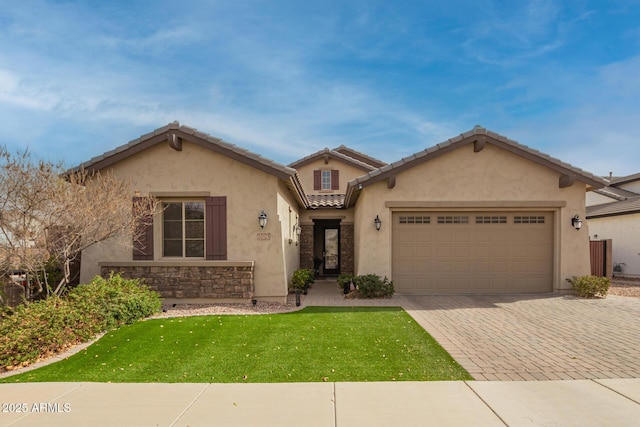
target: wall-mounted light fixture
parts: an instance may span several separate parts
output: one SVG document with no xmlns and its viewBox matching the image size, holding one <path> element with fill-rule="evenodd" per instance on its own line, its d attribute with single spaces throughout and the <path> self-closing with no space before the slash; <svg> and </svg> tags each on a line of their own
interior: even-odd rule
<svg viewBox="0 0 640 427">
<path fill-rule="evenodd" d="M 582 226 L 582 221 L 579 216 L 579 215 L 576 214 L 571 220 L 572 225 L 576 230 L 580 230 Z"/>
<path fill-rule="evenodd" d="M 264 228 L 266 226 L 267 222 L 267 215 L 264 210 L 262 210 L 258 218 L 259 224 L 261 228 Z"/>
<path fill-rule="evenodd" d="M 376 215 L 376 218 L 374 220 L 374 224 L 377 231 L 379 231 L 381 227 L 381 221 L 378 215 Z"/>
<path fill-rule="evenodd" d="M 302 230 L 301 227 L 298 222 L 297 224 L 294 225 L 294 230 L 295 234 L 299 240 L 301 233 Z"/>
</svg>

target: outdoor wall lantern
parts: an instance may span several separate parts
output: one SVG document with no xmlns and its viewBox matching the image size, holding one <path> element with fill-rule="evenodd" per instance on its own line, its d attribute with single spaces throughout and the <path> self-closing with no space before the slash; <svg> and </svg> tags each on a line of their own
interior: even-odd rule
<svg viewBox="0 0 640 427">
<path fill-rule="evenodd" d="M 571 220 L 572 225 L 576 230 L 580 230 L 582 226 L 582 221 L 579 216 L 579 215 L 576 214 Z"/>
<path fill-rule="evenodd" d="M 294 225 L 294 229 L 295 233 L 298 238 L 298 240 L 301 234 L 301 230 L 302 230 L 300 225 L 299 224 L 295 224 L 297 225 Z"/>
<path fill-rule="evenodd" d="M 262 210 L 258 218 L 259 224 L 261 228 L 264 228 L 266 226 L 267 222 L 267 215 L 264 210 Z"/>
<path fill-rule="evenodd" d="M 374 224 L 377 231 L 379 231 L 381 227 L 381 221 L 378 215 L 376 215 L 376 218 L 374 220 Z"/>
</svg>

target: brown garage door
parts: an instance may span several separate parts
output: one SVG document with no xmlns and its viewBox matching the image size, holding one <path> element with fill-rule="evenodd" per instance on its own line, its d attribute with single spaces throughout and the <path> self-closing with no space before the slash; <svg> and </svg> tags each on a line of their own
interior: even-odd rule
<svg viewBox="0 0 640 427">
<path fill-rule="evenodd" d="M 553 213 L 549 212 L 395 212 L 393 216 L 392 259 L 392 270 L 394 286 L 398 293 L 418 294 L 455 293 L 501 293 L 552 292 L 553 254 Z"/>
</svg>

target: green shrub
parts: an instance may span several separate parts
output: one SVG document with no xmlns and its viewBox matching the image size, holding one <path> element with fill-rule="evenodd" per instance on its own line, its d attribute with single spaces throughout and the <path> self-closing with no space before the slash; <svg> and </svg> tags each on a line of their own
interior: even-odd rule
<svg viewBox="0 0 640 427">
<path fill-rule="evenodd" d="M 314 274 L 313 270 L 301 268 L 296 270 L 293 274 L 290 283 L 291 288 L 296 289 L 302 289 L 306 288 L 310 284 L 314 282 Z"/>
<path fill-rule="evenodd" d="M 359 291 L 361 297 L 366 298 L 387 298 L 393 296 L 395 291 L 394 289 L 393 282 L 388 280 L 386 276 L 382 279 L 378 276 L 374 274 L 369 274 L 367 275 L 360 275 L 355 278 L 355 283 Z"/>
<path fill-rule="evenodd" d="M 125 324 L 130 324 L 137 320 L 147 317 L 161 310 L 162 303 L 159 294 L 150 290 L 137 279 L 126 279 L 118 275 L 112 275 L 107 279 L 97 276 L 88 284 L 80 285 L 70 291 L 67 297 L 71 304 L 79 310 L 89 314 L 94 322 L 101 325 L 103 331 Z"/>
<path fill-rule="evenodd" d="M 107 279 L 96 277 L 90 284 L 78 286 L 70 291 L 65 299 L 53 296 L 47 299 L 21 305 L 10 310 L 3 310 L 0 316 L 0 367 L 26 365 L 58 353 L 73 345 L 87 341 L 98 333 L 151 315 L 161 309 L 161 301 L 158 294 L 139 284 L 139 280 L 128 280 L 115 275 Z"/>
<path fill-rule="evenodd" d="M 610 279 L 605 277 L 591 276 L 583 276 L 577 277 L 575 276 L 570 279 L 566 279 L 572 284 L 572 288 L 576 290 L 581 297 L 592 298 L 597 296 L 606 297 L 610 284 Z"/>
<path fill-rule="evenodd" d="M 47 357 L 63 351 L 70 346 L 87 340 L 99 332 L 99 328 L 91 323 L 90 316 L 75 309 L 65 300 L 54 296 L 48 299 L 37 301 L 27 305 L 20 305 L 14 309 L 13 313 L 0 319 L 0 367 L 25 365 L 36 361 L 40 358 Z"/>
</svg>

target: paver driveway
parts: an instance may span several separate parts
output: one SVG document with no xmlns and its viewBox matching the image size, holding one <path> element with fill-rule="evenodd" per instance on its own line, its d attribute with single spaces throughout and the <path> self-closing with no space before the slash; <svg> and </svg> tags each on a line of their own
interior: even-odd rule
<svg viewBox="0 0 640 427">
<path fill-rule="evenodd" d="M 399 296 L 394 298 L 477 380 L 539 380 L 613 378 L 640 378 L 640 299 L 610 296 L 605 299 L 584 299 L 573 296 L 545 294 L 541 295 L 480 296 Z"/>
<path fill-rule="evenodd" d="M 385 305 L 402 306 L 477 380 L 542 380 L 577 379 L 640 378 L 640 298 L 609 296 L 605 299 L 584 299 L 569 295 L 548 294 L 477 296 L 395 296 L 391 299 L 367 300 L 342 298 L 335 282 L 317 283 L 304 300 L 302 305 Z"/>
</svg>

